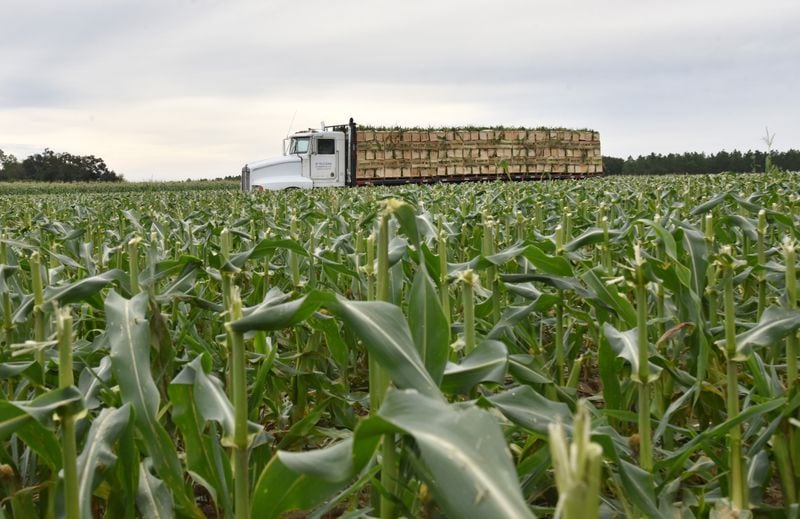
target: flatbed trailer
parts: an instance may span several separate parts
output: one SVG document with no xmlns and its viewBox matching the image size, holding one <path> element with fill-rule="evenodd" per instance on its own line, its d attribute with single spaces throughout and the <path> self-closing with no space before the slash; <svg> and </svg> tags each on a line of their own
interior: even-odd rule
<svg viewBox="0 0 800 519">
<path fill-rule="evenodd" d="M 579 179 L 602 175 L 602 162 L 599 133 L 588 130 L 504 128 L 418 129 L 377 129 L 357 126 L 351 117 L 349 124 L 329 126 L 296 133 L 284 140 L 284 156 L 246 164 L 242 170 L 242 191 L 299 188 L 474 182 L 479 181 L 516 181 L 550 179 Z"/>
</svg>

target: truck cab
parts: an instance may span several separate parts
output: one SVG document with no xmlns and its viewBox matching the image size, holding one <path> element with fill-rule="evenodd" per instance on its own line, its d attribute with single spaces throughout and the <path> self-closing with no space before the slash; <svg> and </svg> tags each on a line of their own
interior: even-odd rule
<svg viewBox="0 0 800 519">
<path fill-rule="evenodd" d="M 282 157 L 272 158 L 249 163 L 242 168 L 241 185 L 243 191 L 283 190 L 296 188 L 305 189 L 316 187 L 341 187 L 351 184 L 351 158 L 355 158 L 355 151 L 351 152 L 350 143 L 355 143 L 355 123 L 345 125 L 324 127 L 319 130 L 311 129 L 296 133 L 284 140 L 284 152 Z"/>
</svg>

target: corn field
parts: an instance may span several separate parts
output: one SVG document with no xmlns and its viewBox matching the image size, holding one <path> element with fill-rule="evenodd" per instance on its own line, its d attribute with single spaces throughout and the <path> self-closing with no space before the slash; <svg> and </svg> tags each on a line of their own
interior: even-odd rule
<svg viewBox="0 0 800 519">
<path fill-rule="evenodd" d="M 730 175 L 361 188 L 246 194 L 228 188 L 126 191 L 0 194 L 0 392 L 0 517 L 130 518 L 135 517 L 450 517 L 454 518 L 581 517 L 797 517 L 800 486 L 800 383 L 798 377 L 797 240 L 800 235 L 800 175 L 784 173 L 769 175 Z"/>
</svg>

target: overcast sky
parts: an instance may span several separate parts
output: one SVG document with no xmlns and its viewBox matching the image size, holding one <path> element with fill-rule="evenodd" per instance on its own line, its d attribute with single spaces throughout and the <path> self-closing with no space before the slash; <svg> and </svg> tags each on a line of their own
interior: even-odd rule
<svg viewBox="0 0 800 519">
<path fill-rule="evenodd" d="M 211 178 L 238 173 L 245 162 L 280 154 L 286 132 L 345 121 L 350 117 L 363 124 L 420 126 L 499 125 L 588 127 L 600 131 L 604 154 L 618 156 L 671 152 L 763 149 L 764 126 L 774 132 L 776 149 L 800 148 L 800 0 L 683 0 L 660 2 L 633 0 L 552 1 L 364 0 L 220 1 L 0 0 L 0 148 L 21 158 L 45 149 L 98 156 L 128 180 Z"/>
</svg>

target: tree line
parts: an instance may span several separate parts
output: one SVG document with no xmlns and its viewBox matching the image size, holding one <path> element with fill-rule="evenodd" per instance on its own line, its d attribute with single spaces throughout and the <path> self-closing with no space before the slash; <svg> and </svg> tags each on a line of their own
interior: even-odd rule
<svg viewBox="0 0 800 519">
<path fill-rule="evenodd" d="M 783 152 L 746 151 L 722 151 L 712 154 L 689 152 L 678 154 L 672 153 L 665 155 L 653 153 L 625 159 L 611 156 L 603 156 L 603 168 L 606 175 L 710 174 L 725 172 L 762 172 L 773 167 L 788 171 L 800 171 L 800 150 L 791 149 Z M 93 155 L 81 156 L 46 149 L 41 153 L 33 154 L 20 162 L 15 156 L 0 149 L 0 181 L 86 182 L 115 182 L 125 180 L 109 168 L 102 159 Z M 225 179 L 238 179 L 237 175 Z"/>
<path fill-rule="evenodd" d="M 626 159 L 608 156 L 603 156 L 603 168 L 606 175 L 648 175 L 671 174 L 709 174 L 725 172 L 763 172 L 771 166 L 788 171 L 800 171 L 800 150 L 791 149 L 783 152 L 774 151 L 770 153 L 763 151 L 722 151 L 712 154 L 689 152 L 678 154 L 672 153 L 665 155 L 652 153 L 634 158 L 630 156 Z"/>
<path fill-rule="evenodd" d="M 46 148 L 42 153 L 33 154 L 20 162 L 14 155 L 5 153 L 0 149 L 0 181 L 32 181 L 55 182 L 115 182 L 123 180 L 122 176 L 109 169 L 102 159 L 93 155 L 83 156 L 75 155 L 63 152 L 58 153 Z"/>
</svg>

